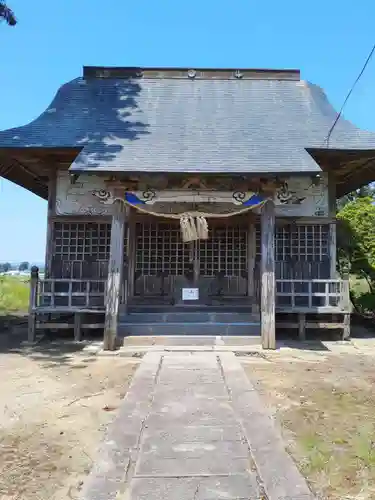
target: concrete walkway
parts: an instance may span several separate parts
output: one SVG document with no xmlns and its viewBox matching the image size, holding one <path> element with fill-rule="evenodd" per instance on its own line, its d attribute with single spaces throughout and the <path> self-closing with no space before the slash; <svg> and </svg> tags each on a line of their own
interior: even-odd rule
<svg viewBox="0 0 375 500">
<path fill-rule="evenodd" d="M 264 407 L 256 391 L 233 353 L 148 353 L 136 373 L 131 386 L 100 448 L 97 460 L 82 490 L 82 500 L 260 500 L 310 500 L 314 498 L 285 449 L 279 433 Z"/>
</svg>

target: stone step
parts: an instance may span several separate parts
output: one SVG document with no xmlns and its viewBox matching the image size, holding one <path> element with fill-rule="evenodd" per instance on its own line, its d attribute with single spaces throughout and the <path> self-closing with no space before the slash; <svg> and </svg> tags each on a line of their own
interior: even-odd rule
<svg viewBox="0 0 375 500">
<path fill-rule="evenodd" d="M 131 313 L 152 313 L 159 312 L 157 313 L 193 312 L 219 312 L 251 314 L 251 304 L 243 305 L 222 305 L 188 305 L 187 304 L 181 305 L 172 305 L 168 304 L 162 305 L 143 305 L 130 305 L 127 307 L 120 305 L 119 310 L 120 314 Z"/>
<path fill-rule="evenodd" d="M 212 322 L 178 322 L 174 323 L 170 322 L 143 322 L 131 323 L 120 322 L 118 328 L 118 337 L 131 335 L 148 336 L 189 335 L 207 335 L 220 336 L 224 335 L 237 336 L 253 336 L 260 339 L 260 322 L 240 322 L 236 323 Z"/>
<path fill-rule="evenodd" d="M 218 312 L 214 311 L 210 312 L 180 311 L 182 312 L 139 312 L 127 314 L 120 313 L 119 320 L 122 323 L 203 323 L 259 323 L 260 320 L 259 315 L 254 315 L 250 313 L 224 312 Z"/>
</svg>

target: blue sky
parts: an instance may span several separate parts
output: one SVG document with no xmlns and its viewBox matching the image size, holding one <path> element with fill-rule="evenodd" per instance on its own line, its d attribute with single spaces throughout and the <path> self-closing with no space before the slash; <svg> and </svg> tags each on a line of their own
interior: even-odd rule
<svg viewBox="0 0 375 500">
<path fill-rule="evenodd" d="M 0 130 L 25 124 L 38 116 L 49 104 L 60 85 L 80 75 L 84 65 L 286 68 L 299 68 L 303 79 L 311 81 L 323 87 L 334 106 L 339 108 L 374 42 L 373 27 L 375 16 L 375 2 L 368 0 L 353 3 L 343 0 L 316 0 L 312 2 L 268 0 L 192 0 L 185 2 L 175 0 L 143 1 L 112 0 L 105 2 L 97 0 L 37 0 L 30 2 L 23 0 L 8 0 L 20 22 L 14 29 L 0 24 L 1 63 L 0 68 Z M 0 261 L 44 260 L 46 217 L 46 202 L 5 180 L 0 180 Z M 345 116 L 360 127 L 375 130 L 375 58 L 368 68 L 345 110 Z"/>
</svg>

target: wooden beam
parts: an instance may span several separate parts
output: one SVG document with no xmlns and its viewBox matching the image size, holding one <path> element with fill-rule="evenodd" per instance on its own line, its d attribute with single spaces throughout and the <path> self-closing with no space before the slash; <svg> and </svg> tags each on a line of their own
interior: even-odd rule
<svg viewBox="0 0 375 500">
<path fill-rule="evenodd" d="M 276 349 L 275 304 L 276 293 L 275 272 L 275 206 L 273 201 L 269 200 L 263 205 L 261 215 L 261 325 L 262 347 L 268 349 Z"/>
<path fill-rule="evenodd" d="M 304 324 L 305 330 L 310 329 L 319 329 L 334 330 L 341 329 L 345 328 L 344 320 L 341 322 L 314 321 L 306 320 Z M 299 318 L 293 322 L 293 320 L 289 321 L 280 321 L 276 323 L 277 329 L 298 329 L 300 334 L 301 323 Z M 299 333 L 299 337 L 301 340 L 305 340 L 303 337 L 302 339 Z"/>
<path fill-rule="evenodd" d="M 123 202 L 116 200 L 114 206 L 114 211 L 112 219 L 110 250 L 110 254 L 105 304 L 106 306 L 104 336 L 104 344 L 103 346 L 105 350 L 115 350 L 116 346 L 117 329 L 118 325 L 118 316 L 122 283 L 124 256 L 124 241 L 125 227 L 128 213 L 128 209 Z"/>
</svg>

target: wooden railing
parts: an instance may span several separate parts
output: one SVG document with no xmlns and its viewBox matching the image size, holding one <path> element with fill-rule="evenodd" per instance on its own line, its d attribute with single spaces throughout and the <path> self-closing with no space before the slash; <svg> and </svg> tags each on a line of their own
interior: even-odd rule
<svg viewBox="0 0 375 500">
<path fill-rule="evenodd" d="M 63 307 L 75 309 L 76 308 L 93 309 L 104 308 L 104 303 L 106 280 L 89 280 L 67 279 L 44 279 L 38 281 L 38 294 L 37 292 L 38 301 L 37 305 L 40 307 L 46 307 L 59 308 Z"/>
<path fill-rule="evenodd" d="M 337 311 L 350 312 L 349 280 L 327 279 L 303 279 L 301 280 L 279 279 L 276 282 L 276 311 L 282 311 L 284 310 L 289 312 L 296 311 L 311 311 L 324 312 Z"/>
<path fill-rule="evenodd" d="M 86 280 L 93 279 L 97 280 L 106 279 L 108 274 L 108 260 L 97 260 L 93 262 L 66 260 L 59 260 L 55 259 L 52 264 L 51 272 L 49 274 L 48 278 L 67 279 L 77 279 Z"/>
<path fill-rule="evenodd" d="M 48 278 L 40 279 L 37 269 L 33 268 L 31 273 L 30 310 L 34 310 L 39 308 L 72 310 L 79 309 L 84 309 L 99 310 L 104 309 L 105 305 L 106 286 L 107 280 L 102 279 L 98 280 L 66 279 L 60 279 Z"/>
</svg>

